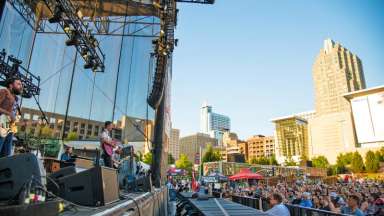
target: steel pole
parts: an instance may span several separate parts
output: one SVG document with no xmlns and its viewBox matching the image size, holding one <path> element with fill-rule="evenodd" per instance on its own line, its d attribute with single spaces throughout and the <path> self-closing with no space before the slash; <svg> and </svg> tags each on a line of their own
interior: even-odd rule
<svg viewBox="0 0 384 216">
<path fill-rule="evenodd" d="M 0 22 L 2 19 L 2 17 L 6 2 L 5 0 L 1 0 L 0 3 Z"/>
</svg>

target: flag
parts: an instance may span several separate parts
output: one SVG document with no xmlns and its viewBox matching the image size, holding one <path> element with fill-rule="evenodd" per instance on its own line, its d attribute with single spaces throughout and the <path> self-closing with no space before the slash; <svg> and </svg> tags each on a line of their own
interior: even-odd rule
<svg viewBox="0 0 384 216">
<path fill-rule="evenodd" d="M 194 192 L 196 192 L 198 188 L 198 184 L 195 178 L 195 172 L 193 169 L 192 174 L 192 180 L 191 185 L 193 193 Z"/>
</svg>

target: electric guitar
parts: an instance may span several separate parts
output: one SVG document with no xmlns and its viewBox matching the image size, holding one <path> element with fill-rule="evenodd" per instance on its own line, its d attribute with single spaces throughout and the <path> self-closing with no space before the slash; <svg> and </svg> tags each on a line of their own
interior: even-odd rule
<svg viewBox="0 0 384 216">
<path fill-rule="evenodd" d="M 17 115 L 15 121 L 12 122 L 10 117 L 8 115 L 2 114 L 0 116 L 0 136 L 2 137 L 6 137 L 9 133 L 13 133 L 13 134 L 17 133 L 17 128 L 16 123 L 19 122 L 19 121 L 21 117 L 20 115 Z"/>
</svg>

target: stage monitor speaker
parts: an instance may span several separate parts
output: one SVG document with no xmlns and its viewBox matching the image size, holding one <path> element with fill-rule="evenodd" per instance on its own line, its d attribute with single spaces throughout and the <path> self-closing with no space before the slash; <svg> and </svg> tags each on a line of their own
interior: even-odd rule
<svg viewBox="0 0 384 216">
<path fill-rule="evenodd" d="M 24 185 L 25 184 L 33 180 L 33 184 L 41 184 L 45 185 L 45 170 L 42 164 L 35 155 L 30 153 L 20 154 L 12 156 L 0 158 L 0 200 L 9 200 L 17 198 L 18 195 Z"/>
<path fill-rule="evenodd" d="M 150 176 L 142 176 L 137 178 L 132 181 L 130 181 L 126 184 L 125 189 L 128 192 L 150 192 L 151 190 L 151 181 Z"/>
<path fill-rule="evenodd" d="M 59 195 L 58 180 L 63 177 L 74 174 L 76 173 L 76 169 L 74 166 L 70 166 L 61 169 L 49 175 L 47 181 L 47 189 L 53 193 L 57 195 Z"/>
<path fill-rule="evenodd" d="M 97 166 L 90 169 L 58 179 L 58 183 L 60 188 L 59 196 L 65 199 L 80 205 L 89 206 L 100 206 L 111 203 L 115 201 L 119 200 L 119 189 L 118 184 L 117 173 L 115 169 L 104 167 Z"/>
</svg>

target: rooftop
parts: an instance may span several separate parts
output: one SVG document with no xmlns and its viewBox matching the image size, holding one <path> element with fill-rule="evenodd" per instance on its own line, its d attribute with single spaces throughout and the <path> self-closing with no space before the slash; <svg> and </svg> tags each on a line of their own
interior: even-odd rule
<svg viewBox="0 0 384 216">
<path fill-rule="evenodd" d="M 380 92 L 384 92 L 384 85 L 379 85 L 381 86 L 371 87 L 373 88 L 364 89 L 352 92 L 350 92 L 342 95 L 347 99 L 354 99 L 352 98 L 363 96 Z"/>
</svg>

